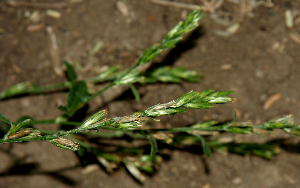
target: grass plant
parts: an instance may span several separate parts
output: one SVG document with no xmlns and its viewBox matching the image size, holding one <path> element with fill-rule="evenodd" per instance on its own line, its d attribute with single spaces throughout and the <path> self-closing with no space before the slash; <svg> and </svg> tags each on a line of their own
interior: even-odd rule
<svg viewBox="0 0 300 188">
<path fill-rule="evenodd" d="M 223 124 L 213 121 L 198 123 L 189 127 L 164 128 L 164 129 L 143 128 L 144 123 L 150 121 L 158 121 L 160 116 L 169 116 L 185 112 L 189 109 L 207 109 L 212 108 L 214 104 L 225 104 L 236 100 L 229 96 L 234 91 L 227 91 L 215 92 L 212 88 L 201 92 L 191 91 L 167 103 L 154 105 L 143 111 L 137 112 L 130 115 L 106 119 L 108 111 L 102 110 L 96 113 L 83 122 L 73 122 L 68 120 L 79 110 L 96 97 L 113 86 L 128 85 L 139 102 L 140 96 L 134 84 L 146 84 L 159 82 L 174 83 L 179 83 L 183 81 L 197 82 L 201 78 L 201 74 L 191 70 L 187 70 L 183 67 L 170 68 L 165 66 L 159 67 L 151 71 L 142 72 L 140 66 L 147 64 L 163 51 L 174 47 L 183 37 L 187 33 L 195 29 L 205 14 L 200 7 L 190 13 L 186 20 L 178 23 L 165 37 L 161 43 L 157 43 L 148 48 L 132 68 L 120 71 L 118 66 L 111 67 L 96 77 L 78 80 L 76 71 L 68 62 L 64 61 L 67 71 L 68 81 L 53 85 L 41 86 L 28 82 L 18 84 L 0 93 L 0 100 L 5 100 L 9 98 L 26 94 L 42 94 L 50 90 L 67 89 L 68 93 L 66 104 L 58 108 L 63 114 L 54 119 L 46 120 L 34 120 L 29 117 L 21 117 L 15 122 L 10 121 L 4 114 L 0 114 L 1 127 L 6 133 L 0 141 L 2 143 L 33 141 L 41 140 L 49 142 L 61 148 L 74 151 L 80 156 L 84 165 L 89 163 L 85 157 L 87 153 L 93 153 L 109 173 L 121 164 L 125 165 L 128 170 L 138 181 L 142 182 L 145 178 L 141 171 L 151 173 L 156 170 L 162 159 L 158 153 L 158 144 L 166 144 L 172 147 L 184 147 L 194 144 L 200 144 L 207 156 L 211 156 L 211 148 L 218 151 L 228 151 L 243 154 L 254 154 L 265 158 L 269 158 L 278 153 L 278 147 L 270 144 L 261 145 L 253 143 L 240 144 L 233 141 L 225 142 L 220 139 L 211 140 L 208 136 L 226 132 L 237 134 L 265 134 L 277 129 L 281 129 L 287 133 L 293 135 L 300 136 L 300 124 L 294 126 L 292 116 L 288 116 L 268 121 L 260 125 L 254 125 L 250 122 L 228 122 Z M 108 152 L 91 142 L 84 141 L 77 136 L 88 138 L 109 138 L 113 139 L 128 136 L 133 139 L 149 140 L 151 150 L 147 151 L 141 148 L 120 147 Z M 75 129 L 54 131 L 33 129 L 34 124 L 52 124 L 73 125 Z M 100 84 L 106 82 L 111 82 L 107 86 L 94 94 L 90 94 L 87 86 L 89 82 Z"/>
</svg>

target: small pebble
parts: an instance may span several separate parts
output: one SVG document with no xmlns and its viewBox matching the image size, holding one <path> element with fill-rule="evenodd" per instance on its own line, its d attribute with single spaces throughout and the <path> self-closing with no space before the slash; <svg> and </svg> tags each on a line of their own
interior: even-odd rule
<svg viewBox="0 0 300 188">
<path fill-rule="evenodd" d="M 47 16 L 57 19 L 61 18 L 61 16 L 62 16 L 60 12 L 55 10 L 47 10 L 46 13 Z"/>
<path fill-rule="evenodd" d="M 29 18 L 31 22 L 36 23 L 40 21 L 41 19 L 41 15 L 39 11 L 37 10 L 35 10 L 30 16 L 30 18 Z"/>
<path fill-rule="evenodd" d="M 268 109 L 275 104 L 281 97 L 281 94 L 279 93 L 275 93 L 277 94 L 274 94 L 270 97 L 268 98 L 263 107 L 266 111 Z"/>
<path fill-rule="evenodd" d="M 221 69 L 224 70 L 228 70 L 232 68 L 232 65 L 230 64 L 225 64 L 221 66 Z"/>
<path fill-rule="evenodd" d="M 230 26 L 225 30 L 228 32 L 232 34 L 236 33 L 240 26 L 240 24 L 238 23 L 234 23 L 234 24 Z"/>
<path fill-rule="evenodd" d="M 232 182 L 233 184 L 238 185 L 242 183 L 242 179 L 239 177 L 237 177 L 233 179 Z"/>
<path fill-rule="evenodd" d="M 264 76 L 264 72 L 261 70 L 256 70 L 255 73 L 256 77 L 261 78 L 265 77 Z"/>
<path fill-rule="evenodd" d="M 292 11 L 289 9 L 285 11 L 285 20 L 286 26 L 289 30 L 290 29 L 293 27 L 293 18 Z"/>
<path fill-rule="evenodd" d="M 45 23 L 41 23 L 39 24 L 28 25 L 26 29 L 26 30 L 30 32 L 35 32 L 41 30 L 45 28 Z"/>
<path fill-rule="evenodd" d="M 210 188 L 211 187 L 209 183 L 207 183 L 201 188 Z"/>
<path fill-rule="evenodd" d="M 128 16 L 129 15 L 129 11 L 127 5 L 122 1 L 118 1 L 116 4 L 117 9 L 121 12 L 123 16 Z"/>
<path fill-rule="evenodd" d="M 91 165 L 87 165 L 82 171 L 82 175 L 83 173 L 84 175 L 89 174 L 101 168 L 99 166 L 98 164 L 89 164 Z"/>
</svg>

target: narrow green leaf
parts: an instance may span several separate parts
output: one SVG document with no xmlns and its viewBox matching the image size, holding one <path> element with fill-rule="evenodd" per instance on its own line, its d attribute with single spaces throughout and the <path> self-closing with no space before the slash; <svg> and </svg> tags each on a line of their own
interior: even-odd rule
<svg viewBox="0 0 300 188">
<path fill-rule="evenodd" d="M 171 70 L 172 75 L 173 75 L 187 81 L 192 82 L 199 82 L 199 81 L 202 76 L 201 74 L 195 71 L 191 70 L 187 70 L 183 67 L 176 67 Z"/>
<path fill-rule="evenodd" d="M 232 121 L 236 121 L 237 117 L 237 114 L 235 109 L 234 112 L 234 120 Z"/>
<path fill-rule="evenodd" d="M 162 48 L 166 49 L 173 48 L 175 47 L 175 43 L 176 45 L 181 39 L 182 41 L 182 35 L 177 35 L 179 36 L 176 36 L 172 38 L 167 38 L 170 40 L 165 40 L 163 43 L 163 44 Z"/>
<path fill-rule="evenodd" d="M 192 128 L 205 128 L 214 126 L 219 122 L 215 121 L 207 121 L 209 122 L 204 122 L 195 124 L 190 127 Z"/>
<path fill-rule="evenodd" d="M 189 102 L 194 100 L 195 98 L 199 96 L 199 93 L 194 91 L 189 91 L 191 92 L 186 93 L 179 97 L 176 101 L 176 106 L 178 107 L 182 106 L 187 103 L 189 103 Z"/>
<path fill-rule="evenodd" d="M 184 105 L 184 107 L 194 109 L 208 109 L 213 107 L 213 105 L 212 104 L 202 103 L 188 103 Z"/>
<path fill-rule="evenodd" d="M 80 128 L 84 128 L 93 124 L 101 120 L 107 115 L 107 111 L 106 110 L 102 110 L 98 112 L 93 115 L 84 122 L 80 127 Z"/>
<path fill-rule="evenodd" d="M 32 119 L 33 121 L 33 118 L 29 116 L 25 115 L 26 116 L 22 116 L 18 119 L 17 120 L 17 121 L 13 123 L 16 125 L 28 119 Z"/>
<path fill-rule="evenodd" d="M 105 71 L 101 73 L 96 77 L 103 79 L 104 79 L 108 77 L 119 70 L 119 66 L 117 65 L 111 67 Z"/>
<path fill-rule="evenodd" d="M 134 70 L 127 74 L 122 76 L 116 80 L 115 79 L 115 84 L 118 85 L 124 85 L 134 83 L 136 83 L 140 81 L 140 71 L 136 70 Z"/>
<path fill-rule="evenodd" d="M 4 114 L 0 113 L 0 120 L 6 123 L 11 125 L 12 127 L 13 125 L 13 124 Z"/>
<path fill-rule="evenodd" d="M 7 138 L 11 133 L 10 132 L 14 126 L 14 125 L 4 114 L 0 113 L 0 121 L 2 121 L 10 125 L 10 130 L 4 135 L 4 139 L 8 139 Z"/>
<path fill-rule="evenodd" d="M 59 108 L 58 109 L 65 113 L 66 114 L 68 114 L 68 110 L 66 106 L 61 105 L 57 107 Z"/>
<path fill-rule="evenodd" d="M 157 80 L 163 82 L 167 83 L 165 82 L 174 83 L 180 83 L 181 79 L 180 81 L 180 78 L 178 78 L 172 75 L 161 75 L 157 77 Z"/>
<path fill-rule="evenodd" d="M 140 96 L 138 91 L 134 85 L 132 84 L 130 84 L 130 87 L 138 103 L 140 103 Z"/>
<path fill-rule="evenodd" d="M 32 83 L 30 82 L 24 82 L 14 85 L 6 90 L 0 93 L 0 99 L 2 99 L 17 95 L 19 95 L 27 93 L 28 89 L 29 91 L 31 87 L 32 89 Z"/>
<path fill-rule="evenodd" d="M 149 137 L 149 141 L 151 146 L 151 151 L 150 156 L 152 157 L 156 156 L 155 155 L 158 151 L 157 143 L 156 140 L 152 135 L 152 133 Z"/>
<path fill-rule="evenodd" d="M 104 44 L 103 41 L 98 41 L 95 45 L 89 52 L 90 55 L 92 56 L 96 54 L 100 51 Z"/>
<path fill-rule="evenodd" d="M 204 138 L 202 137 L 204 136 L 198 135 L 197 136 L 200 140 L 202 144 L 204 154 L 208 157 L 212 156 L 211 155 L 211 153 L 210 149 L 207 144 Z"/>
<path fill-rule="evenodd" d="M 129 128 L 137 128 L 142 125 L 139 124 L 141 123 L 135 122 L 131 122 L 127 123 L 120 123 L 119 126 L 121 128 L 126 128 L 124 129 Z"/>
<path fill-rule="evenodd" d="M 71 80 L 71 82 L 76 80 L 77 79 L 77 75 L 73 67 L 66 61 L 64 61 L 64 64 L 66 65 L 67 71 L 67 75 L 70 82 Z"/>
<path fill-rule="evenodd" d="M 227 131 L 234 134 L 252 134 L 253 132 L 251 127 L 227 127 L 226 130 Z"/>
<path fill-rule="evenodd" d="M 278 118 L 270 120 L 264 123 L 263 126 L 268 129 L 280 128 L 289 127 L 294 127 L 294 124 L 293 119 L 291 115 L 287 115 L 289 116 L 286 116 L 282 118 Z"/>
<path fill-rule="evenodd" d="M 221 92 L 216 92 L 211 95 L 211 97 L 224 97 L 234 93 L 234 91 L 219 91 Z"/>
<path fill-rule="evenodd" d="M 85 82 L 83 81 L 75 81 L 77 82 L 73 82 L 69 92 L 68 95 L 67 101 L 67 105 L 65 106 L 61 106 L 58 108 L 67 114 L 70 118 L 73 115 L 88 102 L 89 95 L 88 90 L 88 89 Z"/>
<path fill-rule="evenodd" d="M 209 95 L 215 91 L 212 89 L 208 89 L 204 91 L 199 94 L 199 97 L 200 99 L 205 97 Z"/>
<path fill-rule="evenodd" d="M 180 113 L 186 112 L 186 109 L 182 108 L 167 108 L 169 109 L 164 109 L 151 111 L 150 109 L 150 112 L 147 108 L 147 116 L 153 116 L 151 117 L 159 116 L 168 115 L 172 115 Z"/>
<path fill-rule="evenodd" d="M 27 119 L 23 120 L 23 121 L 19 123 L 15 126 L 9 131 L 9 135 L 10 135 L 20 130 L 20 129 L 31 121 L 33 120 L 30 119 Z"/>
<path fill-rule="evenodd" d="M 141 58 L 139 60 L 137 64 L 138 65 L 140 65 L 148 63 L 150 58 L 148 57 L 153 56 L 154 53 L 155 55 L 155 51 L 156 53 L 158 49 L 160 44 L 159 43 L 155 43 L 157 44 L 154 44 L 149 48 L 146 50 L 145 51 Z"/>
<path fill-rule="evenodd" d="M 86 83 L 83 81 L 78 81 L 74 83 L 73 83 L 68 95 L 67 102 L 67 107 L 70 114 L 71 115 L 72 115 L 81 108 L 85 105 L 88 100 L 89 96 L 88 89 Z"/>
</svg>

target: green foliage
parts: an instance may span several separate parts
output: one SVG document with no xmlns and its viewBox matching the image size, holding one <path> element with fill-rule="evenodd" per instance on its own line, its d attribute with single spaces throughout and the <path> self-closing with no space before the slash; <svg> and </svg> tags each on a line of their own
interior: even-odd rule
<svg viewBox="0 0 300 188">
<path fill-rule="evenodd" d="M 20 83 L 15 85 L 4 91 L 0 93 L 0 99 L 11 97 L 17 95 L 25 94 L 26 93 L 30 90 L 34 88 L 34 86 L 29 82 L 22 82 L 24 83 Z"/>
<path fill-rule="evenodd" d="M 86 83 L 87 82 L 81 81 L 75 81 L 77 82 L 73 82 L 67 98 L 67 102 L 66 106 L 60 106 L 59 109 L 64 112 L 64 113 L 70 117 L 71 117 L 81 108 L 87 103 L 89 96 L 88 89 Z"/>
<path fill-rule="evenodd" d="M 14 123 L 13 123 L 4 115 L 0 113 L 0 120 L 10 125 L 10 130 L 5 134 L 4 139 L 9 139 L 14 138 L 10 135 L 12 135 L 19 131 L 20 129 L 31 121 L 31 119 L 25 119 L 21 121 Z M 10 137 L 12 138 L 9 138 Z"/>
<path fill-rule="evenodd" d="M 107 115 L 107 111 L 106 110 L 102 110 L 100 111 L 97 113 L 96 113 L 86 120 L 79 128 L 85 128 L 100 121 L 101 120 Z"/>
<path fill-rule="evenodd" d="M 267 159 L 271 159 L 271 157 L 278 154 L 280 150 L 279 146 L 274 144 L 270 144 L 266 143 L 267 144 L 247 143 L 240 143 L 234 142 L 224 143 L 220 142 L 217 140 L 213 141 L 210 141 L 209 144 L 210 147 L 222 153 L 232 152 L 233 153 L 244 155 L 246 155 L 246 156 L 251 154 L 254 155 Z"/>
<path fill-rule="evenodd" d="M 146 72 L 145 75 L 140 75 L 139 83 L 145 84 L 150 83 L 162 82 L 167 83 L 179 83 L 183 81 L 194 82 L 199 82 L 202 75 L 196 72 L 197 71 L 187 70 L 183 67 L 177 67 L 171 68 L 168 66 L 163 66 L 155 69 L 151 71 Z"/>
<path fill-rule="evenodd" d="M 199 12 L 200 8 L 197 8 L 187 17 L 185 21 L 181 22 L 180 22 L 170 31 L 169 32 L 163 40 L 161 45 L 160 48 L 164 49 L 173 48 L 177 42 L 178 43 L 181 40 L 183 35 L 193 30 L 198 26 L 199 20 L 205 16 L 205 13 L 204 13 L 200 11 Z"/>
<path fill-rule="evenodd" d="M 202 145 L 204 154 L 208 157 L 210 157 L 211 156 L 211 152 L 207 144 L 206 143 L 205 138 L 204 140 L 203 136 L 199 135 L 196 136 L 199 137 L 200 140 Z"/>
<path fill-rule="evenodd" d="M 151 145 L 151 151 L 150 156 L 152 157 L 156 156 L 155 155 L 158 151 L 157 143 L 155 137 L 154 139 L 153 135 L 149 135 L 148 138 L 149 136 L 149 141 Z"/>
<path fill-rule="evenodd" d="M 116 80 L 115 79 L 115 84 L 118 85 L 127 84 L 137 82 L 138 79 L 133 78 L 137 75 L 134 70 L 139 66 L 145 64 L 149 62 L 162 52 L 164 50 L 169 49 L 175 47 L 175 44 L 179 42 L 185 34 L 191 31 L 197 27 L 199 23 L 198 23 L 201 18 L 204 17 L 205 13 L 203 13 L 199 7 L 193 11 L 192 11 L 184 22 L 180 22 L 166 35 L 161 44 L 158 43 L 153 45 L 148 49 L 147 49 L 134 67 L 130 69 Z"/>
<path fill-rule="evenodd" d="M 89 51 L 89 55 L 93 56 L 94 55 L 98 53 L 103 46 L 103 41 L 98 41 L 100 42 L 97 42 L 93 48 Z"/>
<path fill-rule="evenodd" d="M 13 126 L 12 127 L 10 131 L 9 130 L 9 135 L 10 135 L 17 132 L 18 131 L 24 126 L 30 122 L 32 120 L 30 119 L 25 119 L 25 120 Z"/>
<path fill-rule="evenodd" d="M 77 75 L 73 67 L 66 61 L 64 61 L 65 66 L 66 64 L 67 72 L 67 76 L 70 82 L 71 81 L 72 82 L 76 80 L 77 79 Z"/>
<path fill-rule="evenodd" d="M 13 126 L 13 124 L 5 115 L 0 113 L 0 120 L 12 126 Z"/>
<path fill-rule="evenodd" d="M 138 91 L 134 85 L 130 84 L 130 87 L 138 103 L 140 102 L 140 96 Z"/>
</svg>

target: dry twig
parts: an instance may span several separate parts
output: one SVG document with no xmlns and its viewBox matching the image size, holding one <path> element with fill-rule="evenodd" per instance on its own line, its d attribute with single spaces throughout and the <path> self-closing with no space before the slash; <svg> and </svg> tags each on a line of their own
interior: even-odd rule
<svg viewBox="0 0 300 188">
<path fill-rule="evenodd" d="M 50 41 L 51 43 L 50 48 L 50 52 L 53 60 L 54 66 L 54 72 L 59 76 L 63 76 L 63 72 L 64 74 L 61 64 L 60 66 L 60 62 L 59 49 L 57 43 L 56 36 L 54 32 L 52 27 L 50 26 L 49 25 L 46 29 L 50 37 Z"/>
<path fill-rule="evenodd" d="M 164 0 L 152 0 L 152 3 L 159 4 L 157 5 L 172 7 L 184 9 L 193 10 L 199 6 L 201 5 L 189 4 L 177 2 L 172 2 Z M 202 10 L 206 12 L 211 12 L 209 13 L 215 12 L 216 9 L 220 8 L 223 4 L 224 0 L 212 0 L 209 2 L 206 0 L 202 0 L 203 4 Z"/>
<path fill-rule="evenodd" d="M 152 3 L 157 4 L 163 6 L 172 7 L 184 9 L 193 10 L 198 7 L 198 5 L 190 4 L 183 3 L 177 2 L 171 2 L 163 0 L 152 0 Z"/>
<path fill-rule="evenodd" d="M 9 5 L 13 7 L 24 7 L 31 8 L 48 9 L 53 9 L 62 8 L 66 8 L 69 4 L 68 2 L 54 3 L 35 3 L 20 1 L 13 0 L 10 0 L 6 1 L 8 5 Z"/>
</svg>

